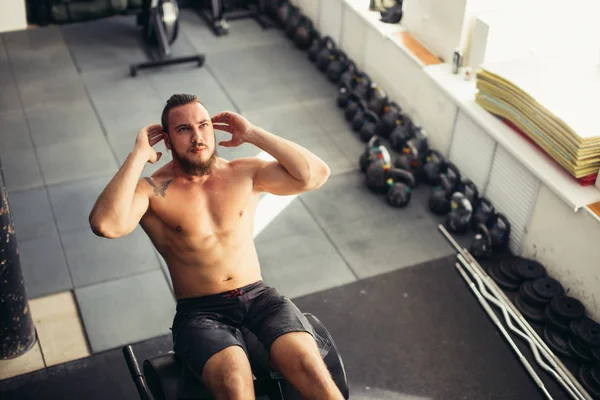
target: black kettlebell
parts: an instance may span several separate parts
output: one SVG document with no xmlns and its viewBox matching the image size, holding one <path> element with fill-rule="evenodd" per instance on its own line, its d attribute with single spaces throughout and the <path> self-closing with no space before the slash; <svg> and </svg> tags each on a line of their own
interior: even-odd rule
<svg viewBox="0 0 600 400">
<path fill-rule="evenodd" d="M 316 65 L 319 70 L 324 73 L 327 71 L 328 66 L 331 61 L 330 56 L 331 58 L 331 53 L 335 50 L 336 46 L 333 40 L 329 37 L 325 37 L 324 40 L 323 46 L 318 53 L 316 61 Z"/>
<path fill-rule="evenodd" d="M 479 192 L 477 186 L 469 179 L 463 179 L 461 185 L 462 187 L 460 191 L 465 194 L 472 206 L 473 210 L 477 209 L 479 202 Z"/>
<path fill-rule="evenodd" d="M 392 131 L 396 126 L 399 121 L 399 119 L 402 115 L 402 110 L 400 106 L 395 102 L 391 102 L 384 107 L 383 113 L 378 124 L 376 128 L 376 135 L 383 137 L 389 137 Z"/>
<path fill-rule="evenodd" d="M 386 193 L 389 188 L 387 181 L 387 172 L 391 167 L 391 158 L 389 152 L 384 145 L 378 147 L 380 153 L 377 154 L 375 159 L 368 164 L 366 171 L 366 185 L 372 192 L 379 193 Z"/>
<path fill-rule="evenodd" d="M 347 59 L 348 66 L 346 70 L 340 78 L 336 103 L 339 108 L 344 108 L 347 106 L 349 97 L 352 93 L 352 89 L 355 83 L 354 76 L 357 72 L 357 68 L 355 64 L 351 59 Z"/>
<path fill-rule="evenodd" d="M 439 177 L 442 172 L 445 172 L 446 165 L 444 156 L 436 150 L 430 149 L 428 153 L 425 158 L 423 167 L 424 177 L 424 181 L 428 184 L 432 186 L 440 185 Z"/>
<path fill-rule="evenodd" d="M 409 204 L 411 198 L 412 190 L 415 185 L 415 180 L 412 174 L 409 171 L 393 168 L 388 171 L 388 178 L 387 182 L 389 186 L 387 197 L 388 204 L 395 208 L 402 208 Z"/>
<path fill-rule="evenodd" d="M 511 226 L 506 216 L 500 213 L 497 213 L 490 229 L 489 230 L 492 241 L 492 248 L 500 250 L 506 249 L 508 245 L 510 235 L 511 231 Z"/>
<path fill-rule="evenodd" d="M 313 21 L 304 15 L 300 23 L 296 29 L 293 40 L 296 47 L 302 51 L 306 51 L 310 48 L 314 38 L 318 36 L 318 33 L 314 27 Z"/>
<path fill-rule="evenodd" d="M 425 157 L 429 150 L 429 147 L 427 138 L 423 133 L 421 129 L 413 130 L 415 135 L 406 142 L 402 150 L 402 154 L 407 154 L 410 158 L 410 168 L 409 170 L 415 178 L 417 184 L 424 180 L 424 172 L 423 165 Z"/>
<path fill-rule="evenodd" d="M 285 29 L 287 25 L 287 21 L 296 8 L 296 7 L 292 6 L 288 1 L 283 1 L 279 3 L 276 12 L 276 19 L 277 23 L 281 29 Z"/>
<path fill-rule="evenodd" d="M 362 173 L 366 173 L 367 168 L 370 162 L 376 159 L 379 154 L 384 154 L 380 147 L 382 143 L 379 137 L 374 136 L 367 144 L 364 150 L 359 159 L 359 166 Z"/>
<path fill-rule="evenodd" d="M 395 125 L 389 136 L 390 144 L 395 151 L 401 152 L 406 143 L 409 139 L 413 137 L 413 130 L 411 127 L 412 123 L 410 119 L 406 116 L 398 116 L 397 120 L 395 121 Z"/>
<path fill-rule="evenodd" d="M 471 226 L 474 231 L 478 225 L 482 224 L 489 228 L 491 227 L 495 217 L 495 210 L 493 204 L 487 199 L 482 196 L 479 200 L 477 206 L 473 209 L 475 210 L 472 217 L 472 221 Z"/>
<path fill-rule="evenodd" d="M 351 122 L 351 126 L 353 131 L 359 134 L 365 121 L 365 115 L 368 110 L 366 103 L 362 100 L 359 104 L 359 106 L 356 111 Z"/>
<path fill-rule="evenodd" d="M 380 85 L 373 83 L 369 89 L 368 98 L 368 108 L 379 116 L 382 116 L 384 113 L 384 109 L 388 102 L 388 97 L 386 93 Z"/>
<path fill-rule="evenodd" d="M 325 38 L 318 35 L 312 40 L 312 42 L 310 48 L 308 49 L 307 54 L 308 58 L 311 62 L 316 63 L 318 55 L 320 51 L 324 46 L 324 40 Z"/>
<path fill-rule="evenodd" d="M 488 258 L 492 253 L 492 241 L 491 236 L 487 227 L 484 224 L 480 223 L 475 226 L 475 235 L 471 244 L 470 249 L 470 253 L 477 259 L 484 258 Z"/>
<path fill-rule="evenodd" d="M 440 184 L 433 188 L 431 197 L 429 198 L 428 205 L 429 209 L 435 214 L 440 215 L 446 215 L 450 210 L 450 199 L 455 190 L 460 179 L 460 173 L 454 164 L 448 161 L 447 166 L 447 172 L 440 174 Z"/>
<path fill-rule="evenodd" d="M 377 114 L 371 110 L 366 110 L 364 114 L 364 122 L 361 128 L 360 133 L 360 139 L 364 142 L 368 142 L 371 138 L 375 136 L 376 127 L 379 121 L 379 118 Z"/>
<path fill-rule="evenodd" d="M 456 192 L 452 194 L 450 201 L 450 210 L 447 215 L 445 225 L 449 232 L 459 234 L 466 233 L 469 229 L 473 209 L 471 203 L 465 195 L 464 193 Z"/>
<path fill-rule="evenodd" d="M 293 40 L 295 34 L 297 29 L 300 25 L 304 17 L 302 13 L 298 10 L 292 9 L 293 11 L 287 18 L 285 27 L 284 32 L 288 38 Z"/>
<path fill-rule="evenodd" d="M 338 49 L 331 54 L 333 58 L 329 64 L 326 70 L 326 76 L 331 83 L 338 84 L 341 76 L 346 70 L 349 67 L 348 58 L 344 52 Z"/>
<path fill-rule="evenodd" d="M 344 117 L 350 124 L 353 120 L 355 115 L 359 109 L 366 109 L 366 105 L 364 101 L 352 92 L 348 98 L 347 104 L 344 110 Z"/>
<path fill-rule="evenodd" d="M 285 2 L 289 2 L 286 0 L 266 0 L 265 7 L 265 11 L 268 16 L 273 20 L 277 21 L 277 11 L 281 3 Z"/>
</svg>

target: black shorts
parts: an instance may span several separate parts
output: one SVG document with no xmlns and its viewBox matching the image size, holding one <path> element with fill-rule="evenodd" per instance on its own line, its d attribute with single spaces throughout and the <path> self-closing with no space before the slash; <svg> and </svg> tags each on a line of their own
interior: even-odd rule
<svg viewBox="0 0 600 400">
<path fill-rule="evenodd" d="M 262 363 L 268 365 L 268 356 L 272 343 L 280 336 L 289 332 L 308 332 L 314 337 L 322 354 L 326 354 L 329 344 L 316 334 L 308 320 L 289 298 L 282 295 L 275 289 L 266 285 L 261 281 L 227 292 L 194 298 L 179 300 L 172 328 L 175 354 L 180 358 L 197 379 L 201 377 L 204 365 L 212 355 L 230 346 L 239 346 L 248 354 L 247 331 L 263 345 L 266 358 Z"/>
</svg>

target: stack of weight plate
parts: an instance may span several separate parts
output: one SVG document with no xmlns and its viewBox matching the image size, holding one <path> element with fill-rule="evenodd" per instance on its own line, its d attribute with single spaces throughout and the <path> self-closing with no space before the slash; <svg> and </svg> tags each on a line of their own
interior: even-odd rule
<svg viewBox="0 0 600 400">
<path fill-rule="evenodd" d="M 545 310 L 552 300 L 554 298 L 563 294 L 564 290 L 560 282 L 547 276 L 532 280 L 528 280 L 522 283 L 514 300 L 515 306 L 528 321 L 541 324 L 544 324 L 546 319 L 545 314 Z"/>
<path fill-rule="evenodd" d="M 490 264 L 487 271 L 490 277 L 503 289 L 510 292 L 514 292 L 518 290 L 524 282 L 537 279 L 546 276 L 546 271 L 543 265 L 536 261 L 521 257 L 504 257 L 500 260 Z"/>
</svg>

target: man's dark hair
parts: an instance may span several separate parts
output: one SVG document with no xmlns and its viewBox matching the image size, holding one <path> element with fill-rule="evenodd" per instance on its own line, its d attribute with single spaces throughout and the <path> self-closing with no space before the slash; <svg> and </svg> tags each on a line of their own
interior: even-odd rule
<svg viewBox="0 0 600 400">
<path fill-rule="evenodd" d="M 171 109 L 180 106 L 196 102 L 201 103 L 196 95 L 188 94 L 173 94 L 167 101 L 162 113 L 161 119 L 161 123 L 164 131 L 169 134 L 168 130 L 169 126 L 168 116 Z"/>
</svg>

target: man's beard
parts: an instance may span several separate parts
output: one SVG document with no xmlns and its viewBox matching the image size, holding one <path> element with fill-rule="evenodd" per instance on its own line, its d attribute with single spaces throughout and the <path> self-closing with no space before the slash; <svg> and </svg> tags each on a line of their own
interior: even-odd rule
<svg viewBox="0 0 600 400">
<path fill-rule="evenodd" d="M 174 149 L 172 148 L 173 158 L 176 159 L 179 165 L 186 174 L 196 176 L 202 176 L 210 174 L 212 172 L 212 168 L 216 160 L 217 153 L 216 148 L 213 152 L 209 159 L 205 161 L 194 161 L 188 158 L 184 155 L 180 154 Z"/>
</svg>

